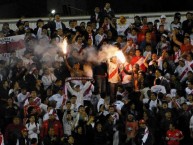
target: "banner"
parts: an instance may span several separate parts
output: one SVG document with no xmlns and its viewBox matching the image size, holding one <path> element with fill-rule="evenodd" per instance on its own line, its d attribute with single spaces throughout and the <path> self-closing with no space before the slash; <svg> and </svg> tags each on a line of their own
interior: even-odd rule
<svg viewBox="0 0 193 145">
<path fill-rule="evenodd" d="M 0 38 L 0 59 L 5 59 L 11 56 L 10 55 L 10 54 L 15 51 L 17 53 L 25 48 L 24 39 L 25 35 L 17 35 L 15 36 Z"/>
</svg>

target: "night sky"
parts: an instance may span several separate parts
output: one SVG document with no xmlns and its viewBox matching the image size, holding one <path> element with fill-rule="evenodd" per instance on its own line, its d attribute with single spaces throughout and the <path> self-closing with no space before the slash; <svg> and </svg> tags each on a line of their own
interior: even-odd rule
<svg viewBox="0 0 193 145">
<path fill-rule="evenodd" d="M 93 10 L 95 6 L 100 6 L 98 7 L 103 8 L 105 2 L 110 2 L 115 13 L 135 13 L 140 12 L 138 13 L 145 12 L 149 12 L 178 11 L 193 11 L 193 0 L 83 0 L 86 1 L 86 10 L 87 14 L 90 14 Z M 49 14 L 49 10 L 47 10 L 47 1 L 50 1 L 48 0 L 1 0 L 0 3 L 0 19 L 3 18 L 17 18 L 23 15 L 27 17 L 45 17 Z M 60 0 L 56 0 L 55 2 L 59 1 Z"/>
</svg>

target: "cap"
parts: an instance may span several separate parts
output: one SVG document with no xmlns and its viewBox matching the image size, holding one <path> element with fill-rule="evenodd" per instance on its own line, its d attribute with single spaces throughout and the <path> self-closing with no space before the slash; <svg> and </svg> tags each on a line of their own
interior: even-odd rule
<svg viewBox="0 0 193 145">
<path fill-rule="evenodd" d="M 167 35 L 163 33 L 162 36 L 166 38 L 167 38 Z"/>
<path fill-rule="evenodd" d="M 25 127 L 20 130 L 23 132 L 28 132 L 27 128 Z"/>
<path fill-rule="evenodd" d="M 161 15 L 160 19 L 161 18 L 162 19 L 166 19 L 166 16 L 165 15 Z"/>
<path fill-rule="evenodd" d="M 139 124 L 145 124 L 146 123 L 144 119 L 141 119 L 139 122 Z"/>
</svg>

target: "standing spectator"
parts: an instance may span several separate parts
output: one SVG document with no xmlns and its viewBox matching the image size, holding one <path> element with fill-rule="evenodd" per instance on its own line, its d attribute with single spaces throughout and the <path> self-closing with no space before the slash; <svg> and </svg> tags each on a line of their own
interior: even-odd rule
<svg viewBox="0 0 193 145">
<path fill-rule="evenodd" d="M 99 7 L 95 7 L 94 12 L 91 14 L 90 19 L 91 22 L 95 22 L 98 26 L 101 26 L 101 24 L 103 20 L 103 16 L 101 12 Z"/>
<path fill-rule="evenodd" d="M 138 130 L 138 122 L 137 122 L 132 114 L 128 114 L 126 124 L 126 130 L 127 138 L 126 142 L 130 145 L 132 145 L 134 142 L 134 140 Z"/>
<path fill-rule="evenodd" d="M 178 77 L 178 79 L 179 79 L 181 83 L 185 81 L 186 81 L 187 77 L 187 74 L 190 69 L 190 68 L 186 63 L 185 65 L 185 61 L 182 59 L 180 59 L 179 62 L 179 64 L 175 70 L 174 74 L 175 73 L 176 73 Z"/>
<path fill-rule="evenodd" d="M 56 34 L 56 30 L 61 29 L 64 31 L 65 31 L 66 27 L 64 23 L 62 22 L 59 14 L 55 14 L 54 16 L 54 20 L 48 23 L 48 27 L 49 27 L 51 31 L 51 35 L 53 38 Z"/>
<path fill-rule="evenodd" d="M 125 34 L 124 35 L 125 30 L 129 27 L 130 24 L 129 24 L 127 19 L 125 18 L 127 17 L 121 16 L 120 17 L 118 20 L 117 27 L 116 31 L 117 29 L 118 35 L 124 36 Z"/>
<path fill-rule="evenodd" d="M 141 42 L 140 47 L 140 49 L 143 53 L 145 50 L 145 48 L 148 44 L 151 45 L 152 49 L 152 52 L 154 50 L 156 46 L 156 42 L 153 40 L 151 36 L 152 36 L 150 32 L 146 32 L 145 35 L 145 39 Z"/>
<path fill-rule="evenodd" d="M 104 30 L 101 26 L 98 30 L 98 34 L 95 35 L 95 45 L 97 46 L 101 46 L 104 39 L 108 37 L 107 36 L 104 32 Z"/>
<path fill-rule="evenodd" d="M 60 140 L 59 136 L 56 135 L 56 129 L 55 131 L 54 127 L 50 127 L 48 130 L 48 134 L 45 136 L 44 136 L 43 140 L 43 144 L 46 145 L 59 145 L 60 144 Z"/>
<path fill-rule="evenodd" d="M 40 130 L 40 135 L 41 139 L 43 139 L 52 132 L 52 135 L 58 137 L 62 137 L 63 135 L 63 130 L 62 125 L 59 120 L 56 120 L 56 112 L 53 110 L 49 112 L 49 119 L 44 121 L 43 122 L 42 126 Z"/>
<path fill-rule="evenodd" d="M 22 127 L 21 133 L 21 137 L 18 138 L 17 141 L 16 145 L 30 145 L 30 139 L 28 137 L 28 131 L 26 127 L 24 127 L 23 129 Z"/>
<path fill-rule="evenodd" d="M 159 29 L 159 26 L 162 25 L 164 26 L 164 30 L 168 32 L 172 31 L 170 29 L 170 25 L 167 21 L 166 23 L 166 16 L 165 15 L 161 15 L 160 17 L 160 21 L 157 26 L 157 29 Z"/>
<path fill-rule="evenodd" d="M 136 63 L 137 64 L 139 65 L 139 69 L 145 72 L 146 72 L 146 66 L 144 65 L 145 59 L 141 54 L 141 50 L 140 49 L 136 49 L 135 51 L 135 55 L 136 56 L 132 57 L 131 62 L 130 62 L 133 67 Z"/>
<path fill-rule="evenodd" d="M 193 23 L 192 14 L 191 12 L 187 12 L 186 15 L 186 21 L 185 19 L 182 23 L 182 29 L 184 32 L 184 34 L 188 33 L 189 35 L 191 32 L 191 28 L 193 27 Z"/>
<path fill-rule="evenodd" d="M 7 106 L 6 104 L 4 112 L 5 114 L 4 113 L 5 124 L 6 126 L 12 122 L 14 116 L 19 115 L 19 111 L 20 111 L 17 105 L 15 104 L 14 103 L 13 99 L 11 98 L 10 97 L 7 101 Z"/>
<path fill-rule="evenodd" d="M 37 95 L 37 93 L 35 89 L 33 89 L 30 94 L 30 96 L 33 100 L 33 104 L 37 106 L 40 106 L 41 104 L 41 97 L 40 99 Z M 27 99 L 24 104 L 24 106 L 29 104 L 29 102 Z"/>
<path fill-rule="evenodd" d="M 111 7 L 110 3 L 106 3 L 103 11 L 103 17 L 109 17 L 107 18 L 111 19 L 115 17 L 115 14 Z"/>
<path fill-rule="evenodd" d="M 167 34 L 162 34 L 161 37 L 161 41 L 158 42 L 156 47 L 157 55 L 160 56 L 161 56 L 161 54 L 163 50 L 170 51 L 171 48 L 170 43 L 171 42 L 167 41 L 167 36 L 168 38 Z"/>
<path fill-rule="evenodd" d="M 167 142 L 168 145 L 180 145 L 180 141 L 184 138 L 182 131 L 178 130 L 174 124 L 175 123 L 170 123 L 169 128 L 169 129 L 166 134 L 166 138 Z"/>
<path fill-rule="evenodd" d="M 38 19 L 36 23 L 36 28 L 34 30 L 34 34 L 36 35 L 37 39 L 38 39 L 42 38 L 43 34 L 43 30 L 44 22 L 42 19 Z"/>
<path fill-rule="evenodd" d="M 112 104 L 115 100 L 117 87 L 120 80 L 120 77 L 118 73 L 119 69 L 118 60 L 117 62 L 117 58 L 118 57 L 114 56 L 112 58 L 111 57 L 109 61 L 108 59 L 108 68 L 107 66 L 108 78 L 109 85 L 110 89 L 109 87 L 110 95 L 110 101 Z"/>
<path fill-rule="evenodd" d="M 141 25 L 142 27 L 141 19 L 137 14 L 134 18 L 134 23 L 132 24 L 134 27 L 134 28 L 138 29 L 139 32 Z M 143 28 L 144 30 L 145 25 Z"/>
<path fill-rule="evenodd" d="M 63 122 L 64 134 L 70 136 L 68 135 L 72 135 L 72 131 L 74 130 L 73 125 L 73 118 L 70 111 L 68 111 L 64 114 L 63 118 Z"/>
<path fill-rule="evenodd" d="M 144 120 L 140 120 L 139 123 L 139 128 L 138 132 L 136 136 L 136 144 L 139 145 L 153 145 L 153 137 L 151 131 L 150 132 L 149 128 Z"/>
<path fill-rule="evenodd" d="M 5 134 L 5 144 L 8 145 L 16 145 L 17 141 L 17 138 L 18 140 L 21 136 L 21 130 L 25 127 L 21 124 L 20 117 L 16 116 L 13 118 L 13 123 L 11 123 L 6 127 Z"/>
<path fill-rule="evenodd" d="M 7 80 L 5 80 L 1 82 L 0 87 L 0 103 L 3 105 L 7 104 L 7 101 L 9 97 L 8 96 L 9 88 L 9 84 Z"/>
<path fill-rule="evenodd" d="M 170 25 L 171 27 L 171 31 L 175 30 L 174 29 L 174 27 L 178 27 L 181 28 L 180 16 L 176 15 L 174 17 L 174 21 L 172 21 Z"/>
<path fill-rule="evenodd" d="M 193 50 L 193 46 L 191 45 L 191 41 L 189 36 L 185 36 L 183 40 L 183 43 L 178 40 L 176 36 L 175 32 L 171 34 L 173 34 L 172 40 L 173 40 L 175 44 L 179 45 L 182 53 L 182 55 L 186 54 L 192 51 Z"/>
<path fill-rule="evenodd" d="M 29 122 L 25 124 L 27 125 L 25 125 L 27 130 L 28 130 L 28 137 L 29 139 L 36 138 L 38 140 L 39 135 L 40 131 L 40 127 L 38 122 L 37 124 L 36 116 L 34 115 L 30 115 L 29 118 Z"/>
<path fill-rule="evenodd" d="M 52 73 L 51 72 L 49 68 L 45 68 L 44 71 L 44 73 L 42 77 L 42 82 L 44 86 L 44 90 L 46 90 L 48 87 L 53 85 L 53 84 L 56 80 L 56 78 L 54 74 Z"/>
<path fill-rule="evenodd" d="M 98 144 L 103 145 L 107 145 L 107 137 L 103 127 L 101 123 L 99 121 L 95 126 L 94 141 L 93 139 L 94 145 L 100 145 Z"/>
</svg>

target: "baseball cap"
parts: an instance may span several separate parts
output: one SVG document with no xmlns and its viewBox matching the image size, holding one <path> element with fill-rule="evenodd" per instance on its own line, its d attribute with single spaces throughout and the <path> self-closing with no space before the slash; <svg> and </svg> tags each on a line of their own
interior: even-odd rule
<svg viewBox="0 0 193 145">
<path fill-rule="evenodd" d="M 161 15 L 160 19 L 161 18 L 162 19 L 166 19 L 166 16 L 165 15 Z"/>
<path fill-rule="evenodd" d="M 166 38 L 167 38 L 167 35 L 163 33 L 162 36 Z"/>
<path fill-rule="evenodd" d="M 146 123 L 144 119 L 141 119 L 139 122 L 139 124 L 145 124 Z"/>
</svg>

